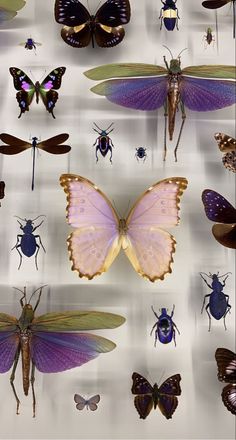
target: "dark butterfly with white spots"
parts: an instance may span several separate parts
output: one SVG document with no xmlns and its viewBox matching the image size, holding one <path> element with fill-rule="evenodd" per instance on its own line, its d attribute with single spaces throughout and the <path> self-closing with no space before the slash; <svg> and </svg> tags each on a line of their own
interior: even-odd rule
<svg viewBox="0 0 236 440">
<path fill-rule="evenodd" d="M 231 248 L 236 249 L 236 210 L 221 194 L 209 189 L 205 189 L 202 194 L 202 199 L 207 217 L 210 221 L 218 222 L 217 224 L 213 225 L 212 230 L 213 235 L 218 242 L 224 246 Z"/>
<path fill-rule="evenodd" d="M 222 158 L 222 161 L 225 167 L 231 171 L 236 172 L 236 139 L 233 138 L 223 133 L 216 133 L 214 136 L 218 144 L 219 148 L 221 152 L 225 153 Z"/>
<path fill-rule="evenodd" d="M 223 403 L 226 407 L 232 414 L 236 415 L 236 354 L 233 352 L 225 348 L 217 348 L 215 355 L 216 360 L 218 369 L 218 378 L 220 381 L 228 383 L 223 389 L 221 394 Z"/>
<path fill-rule="evenodd" d="M 53 111 L 56 103 L 58 99 L 58 94 L 56 91 L 61 87 L 61 81 L 66 69 L 65 67 L 59 67 L 50 72 L 43 81 L 42 84 L 38 81 L 34 84 L 30 78 L 20 69 L 16 67 L 10 67 L 10 72 L 13 77 L 15 90 L 19 91 L 16 94 L 16 98 L 19 104 L 20 110 L 20 115 L 17 117 L 20 118 L 22 114 L 29 110 L 29 107 L 32 101 L 35 93 L 36 95 L 36 103 L 40 102 L 39 101 L 39 96 L 40 96 L 48 112 L 51 113 L 53 118 L 55 118 Z"/>
<path fill-rule="evenodd" d="M 88 46 L 91 41 L 94 48 L 94 38 L 99 47 L 107 48 L 118 45 L 123 40 L 125 33 L 124 29 L 122 25 L 127 24 L 130 20 L 130 5 L 129 0 L 107 0 L 97 11 L 95 15 L 91 15 L 82 3 L 78 0 L 55 0 L 55 20 L 60 24 L 64 25 L 61 31 L 61 37 L 70 46 L 79 48 Z"/>
<path fill-rule="evenodd" d="M 91 397 L 88 399 L 86 399 L 80 395 L 76 394 L 74 396 L 74 400 L 76 404 L 76 408 L 79 410 L 83 410 L 85 407 L 90 410 L 93 411 L 97 410 L 97 404 L 99 403 L 100 399 L 100 395 L 95 395 Z"/>
<path fill-rule="evenodd" d="M 180 374 L 173 375 L 164 381 L 160 387 L 155 383 L 153 387 L 151 385 L 143 376 L 138 373 L 134 372 L 132 376 L 133 382 L 131 392 L 136 395 L 134 399 L 134 404 L 137 411 L 141 419 L 145 419 L 148 415 L 154 406 L 154 410 L 158 406 L 163 415 L 168 419 L 172 418 L 172 416 L 178 405 L 178 400 L 176 396 L 182 395 L 181 394 L 180 382 L 181 378 Z"/>
</svg>

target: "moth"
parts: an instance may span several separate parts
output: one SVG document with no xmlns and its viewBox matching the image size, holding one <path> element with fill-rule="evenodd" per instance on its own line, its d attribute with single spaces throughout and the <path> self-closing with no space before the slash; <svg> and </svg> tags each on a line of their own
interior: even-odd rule
<svg viewBox="0 0 236 440">
<path fill-rule="evenodd" d="M 102 354 L 113 350 L 116 346 L 113 342 L 100 336 L 91 333 L 77 332 L 82 331 L 120 327 L 126 319 L 119 315 L 104 312 L 88 311 L 68 311 L 49 313 L 36 317 L 35 312 L 40 302 L 43 286 L 33 292 L 28 302 L 26 296 L 26 287 L 23 291 L 16 288 L 22 295 L 20 302 L 22 310 L 21 315 L 19 319 L 4 313 L 0 313 L 0 373 L 5 373 L 13 366 L 12 373 L 10 378 L 11 386 L 17 403 L 16 413 L 19 414 L 20 401 L 17 394 L 14 383 L 15 373 L 20 355 L 22 359 L 22 376 L 24 393 L 27 397 L 31 383 L 33 401 L 33 417 L 35 417 L 36 401 L 34 388 L 35 374 L 35 368 L 44 373 L 55 373 L 65 371 L 72 368 L 78 367 Z M 38 291 L 39 293 L 35 306 L 33 307 L 30 302 L 33 297 Z"/>
<path fill-rule="evenodd" d="M 20 108 L 20 113 L 18 117 L 19 119 L 24 112 L 29 111 L 29 107 L 32 102 L 34 95 L 36 96 L 36 103 L 38 104 L 40 96 L 47 110 L 52 116 L 55 120 L 55 117 L 53 111 L 59 95 L 56 90 L 58 90 L 61 86 L 62 77 L 66 71 L 66 67 L 59 67 L 50 72 L 45 78 L 42 83 L 38 81 L 34 84 L 30 78 L 20 69 L 16 67 L 10 67 L 9 71 L 13 78 L 14 87 L 17 91 L 16 98 Z"/>
<path fill-rule="evenodd" d="M 221 394 L 222 400 L 227 409 L 234 415 L 236 415 L 236 354 L 233 352 L 225 348 L 217 348 L 215 354 L 215 358 L 217 363 L 218 371 L 218 378 L 220 381 L 228 383 L 223 389 Z"/>
<path fill-rule="evenodd" d="M 90 410 L 93 411 L 97 410 L 97 405 L 100 401 L 100 395 L 95 395 L 89 398 L 90 399 L 85 399 L 85 398 L 78 394 L 75 394 L 74 396 L 74 400 L 76 404 L 76 408 L 79 410 L 83 410 L 85 407 Z"/>
<path fill-rule="evenodd" d="M 217 141 L 220 151 L 224 153 L 223 158 L 222 156 L 222 161 L 225 167 L 229 170 L 233 172 L 236 172 L 236 139 L 233 138 L 223 133 L 216 133 L 214 136 L 216 141 Z"/>
<path fill-rule="evenodd" d="M 163 280 L 166 273 L 170 273 L 176 243 L 174 237 L 164 229 L 175 226 L 179 223 L 179 205 L 180 197 L 187 186 L 187 180 L 182 177 L 172 177 L 153 184 L 149 189 L 140 196 L 129 212 L 127 219 L 120 219 L 108 198 L 91 182 L 87 179 L 73 174 L 65 174 L 60 177 L 60 183 L 67 196 L 67 217 L 68 223 L 77 229 L 67 238 L 68 248 L 73 270 L 77 271 L 79 276 L 90 279 L 107 271 L 122 247 L 136 272 L 143 277 L 153 282 L 159 279 Z"/>
<path fill-rule="evenodd" d="M 125 33 L 123 25 L 129 23 L 131 13 L 129 0 L 108 0 L 100 6 L 95 15 L 91 15 L 82 3 L 78 0 L 55 0 L 55 20 L 60 24 L 64 25 L 61 31 L 61 37 L 70 46 L 79 48 L 88 46 L 92 40 L 92 45 L 94 48 L 94 39 L 98 46 L 105 48 L 116 46 L 123 40 Z"/>
<path fill-rule="evenodd" d="M 177 396 L 180 396 L 181 394 L 180 382 L 181 378 L 180 374 L 173 375 L 164 381 L 159 388 L 156 382 L 153 386 L 142 376 L 138 373 L 134 372 L 132 376 L 133 383 L 132 387 L 131 392 L 136 395 L 134 399 L 134 404 L 137 411 L 141 419 L 146 419 L 152 409 L 158 406 L 162 414 L 168 419 L 172 418 L 172 416 L 176 409 L 178 405 L 178 401 Z"/>
<path fill-rule="evenodd" d="M 202 194 L 202 199 L 204 206 L 206 215 L 208 219 L 218 223 L 212 226 L 212 233 L 215 238 L 218 242 L 224 246 L 229 248 L 236 249 L 236 209 L 220 194 L 215 191 L 209 189 L 205 189 Z"/>
</svg>

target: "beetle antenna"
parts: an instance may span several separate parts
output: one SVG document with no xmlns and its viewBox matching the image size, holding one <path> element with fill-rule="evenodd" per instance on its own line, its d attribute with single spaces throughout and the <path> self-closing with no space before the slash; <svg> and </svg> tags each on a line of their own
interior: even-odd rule
<svg viewBox="0 0 236 440">
<path fill-rule="evenodd" d="M 163 47 L 165 47 L 169 52 L 173 60 L 173 55 L 171 51 L 167 46 L 163 45 Z"/>
<path fill-rule="evenodd" d="M 38 218 L 42 217 L 46 217 L 46 215 L 40 215 L 35 218 L 36 219 L 30 220 L 33 222 L 37 220 Z"/>
<path fill-rule="evenodd" d="M 210 278 L 212 278 L 212 274 L 210 272 L 208 276 L 208 274 L 203 272 L 199 272 L 200 275 L 203 279 L 202 274 L 203 274 Z"/>
<path fill-rule="evenodd" d="M 188 50 L 188 48 L 184 48 L 179 54 L 177 58 L 180 58 L 180 55 L 186 50 Z"/>
<path fill-rule="evenodd" d="M 14 217 L 15 217 L 23 221 L 26 221 L 26 219 L 22 219 L 21 217 L 15 215 Z"/>
<path fill-rule="evenodd" d="M 221 278 L 229 274 L 232 274 L 232 272 L 228 272 L 223 275 L 217 277 L 220 278 Z"/>
<path fill-rule="evenodd" d="M 102 131 L 102 130 L 94 121 L 93 123 L 98 130 Z M 95 129 L 95 131 L 96 131 L 96 130 Z"/>
<path fill-rule="evenodd" d="M 114 122 L 113 121 L 105 131 L 107 132 L 112 126 L 113 124 L 114 126 Z M 113 130 L 113 129 L 112 128 L 112 130 Z"/>
</svg>

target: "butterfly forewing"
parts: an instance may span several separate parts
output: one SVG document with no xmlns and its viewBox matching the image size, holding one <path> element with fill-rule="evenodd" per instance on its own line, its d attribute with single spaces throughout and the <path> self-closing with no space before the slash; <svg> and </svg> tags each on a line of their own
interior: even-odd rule
<svg viewBox="0 0 236 440">
<path fill-rule="evenodd" d="M 132 375 L 133 384 L 131 390 L 133 394 L 152 394 L 153 390 L 153 388 L 146 378 L 143 377 L 143 376 L 138 373 L 134 372 Z"/>
<path fill-rule="evenodd" d="M 131 13 L 129 0 L 107 0 L 98 10 L 95 17 L 96 21 L 104 25 L 112 27 L 116 27 L 121 25 L 126 24 L 130 21 L 130 17 Z"/>
<path fill-rule="evenodd" d="M 181 391 L 180 384 L 181 377 L 180 374 L 175 374 L 177 375 L 174 375 L 165 380 L 163 383 L 159 388 L 159 392 L 165 394 L 169 395 L 173 395 L 177 396 L 181 395 Z"/>
<path fill-rule="evenodd" d="M 229 384 L 223 388 L 221 396 L 222 396 L 222 400 L 224 404 L 227 408 L 232 414 L 236 415 L 236 354 L 228 349 L 222 348 L 218 348 L 215 353 L 216 360 L 218 369 L 218 379 Z"/>
<path fill-rule="evenodd" d="M 231 224 L 236 223 L 236 209 L 220 194 L 215 191 L 209 189 L 205 189 L 202 194 L 202 199 L 204 206 L 206 214 L 209 220 L 221 223 L 227 224 Z"/>
<path fill-rule="evenodd" d="M 90 21 L 90 14 L 82 3 L 78 0 L 72 0 L 74 1 L 66 0 L 55 0 L 55 18 L 58 23 L 73 27 L 85 24 L 88 21 Z"/>
</svg>

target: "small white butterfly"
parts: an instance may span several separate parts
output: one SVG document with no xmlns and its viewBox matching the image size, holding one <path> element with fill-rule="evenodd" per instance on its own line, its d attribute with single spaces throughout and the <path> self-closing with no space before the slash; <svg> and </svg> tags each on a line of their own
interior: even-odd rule
<svg viewBox="0 0 236 440">
<path fill-rule="evenodd" d="M 77 405 L 76 404 L 76 408 L 79 410 L 83 410 L 86 407 L 88 411 L 88 407 L 91 411 L 95 411 L 97 408 L 97 404 L 99 403 L 100 399 L 100 395 L 95 395 L 89 398 L 88 400 L 82 397 L 81 395 L 75 394 L 74 396 L 74 400 Z"/>
</svg>

